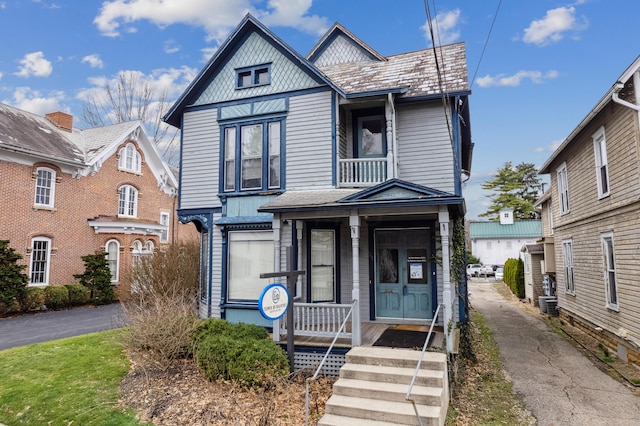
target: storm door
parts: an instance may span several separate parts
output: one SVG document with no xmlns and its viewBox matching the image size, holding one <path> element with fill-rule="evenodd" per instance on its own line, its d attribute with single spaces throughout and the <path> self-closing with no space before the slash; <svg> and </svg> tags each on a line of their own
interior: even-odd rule
<svg viewBox="0 0 640 426">
<path fill-rule="evenodd" d="M 430 239 L 428 229 L 422 228 L 414 229 L 388 229 L 375 231 L 375 258 L 376 316 L 380 317 L 404 319 L 429 319 L 432 315 L 432 267 L 429 258 Z"/>
</svg>

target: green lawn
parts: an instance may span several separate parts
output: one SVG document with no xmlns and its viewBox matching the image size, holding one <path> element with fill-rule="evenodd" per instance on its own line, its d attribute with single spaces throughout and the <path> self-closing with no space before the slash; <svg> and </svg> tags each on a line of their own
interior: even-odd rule
<svg viewBox="0 0 640 426">
<path fill-rule="evenodd" d="M 0 423 L 11 425 L 23 424 L 28 425 L 140 425 L 132 412 L 117 407 L 119 382 L 129 369 L 129 363 L 118 340 L 118 330 L 104 332 L 0 351 Z"/>
</svg>

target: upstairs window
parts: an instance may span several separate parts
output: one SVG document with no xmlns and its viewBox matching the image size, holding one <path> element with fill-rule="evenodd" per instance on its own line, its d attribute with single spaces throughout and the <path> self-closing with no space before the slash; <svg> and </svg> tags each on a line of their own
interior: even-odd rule
<svg viewBox="0 0 640 426">
<path fill-rule="evenodd" d="M 119 169 L 137 173 L 140 173 L 141 169 L 141 157 L 136 148 L 134 144 L 130 143 L 124 147 L 120 149 L 119 154 Z"/>
<path fill-rule="evenodd" d="M 598 131 L 594 133 L 592 137 L 594 146 L 594 151 L 596 174 L 598 193 L 598 198 L 603 198 L 609 195 L 609 183 L 608 162 L 604 127 L 601 127 Z"/>
<path fill-rule="evenodd" d="M 266 85 L 270 84 L 271 80 L 270 75 L 270 64 L 267 64 L 243 68 L 236 70 L 236 89 Z"/>
<path fill-rule="evenodd" d="M 130 185 L 124 185 L 119 188 L 119 200 L 118 215 L 120 216 L 137 217 L 137 208 L 138 192 L 136 188 Z"/>
<path fill-rule="evenodd" d="M 165 228 L 161 230 L 160 241 L 162 243 L 167 243 L 169 240 L 169 224 L 170 214 L 167 212 L 161 212 L 160 215 L 160 224 L 164 226 Z"/>
<path fill-rule="evenodd" d="M 564 162 L 557 170 L 557 183 L 558 197 L 560 204 L 560 210 L 561 214 L 569 213 L 569 193 L 567 173 L 567 168 Z"/>
<path fill-rule="evenodd" d="M 353 117 L 354 151 L 357 158 L 366 158 L 385 157 L 387 153 L 386 128 L 385 118 L 383 109 L 369 109 L 371 110 L 355 111 Z"/>
<path fill-rule="evenodd" d="M 36 206 L 53 207 L 54 203 L 54 199 L 56 172 L 50 168 L 37 168 L 36 186 L 35 191 L 35 200 L 34 202 Z"/>
<path fill-rule="evenodd" d="M 224 145 L 224 169 L 222 186 L 224 192 L 245 191 L 258 191 L 270 189 L 277 189 L 281 187 L 282 164 L 281 157 L 282 135 L 282 120 L 266 121 L 252 124 L 232 125 L 225 127 L 223 131 Z"/>
</svg>

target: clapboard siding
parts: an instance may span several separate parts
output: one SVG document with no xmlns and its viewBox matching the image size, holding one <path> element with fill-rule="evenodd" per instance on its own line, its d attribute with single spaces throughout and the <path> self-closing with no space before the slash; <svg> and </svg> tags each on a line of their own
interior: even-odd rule
<svg viewBox="0 0 640 426">
<path fill-rule="evenodd" d="M 218 226 L 214 226 L 212 232 L 213 232 L 211 268 L 212 283 L 211 312 L 211 316 L 215 318 L 220 318 L 220 305 L 222 288 L 222 284 L 221 280 L 222 276 L 222 235 L 221 230 Z M 221 215 L 214 215 L 214 222 L 221 217 Z"/>
<path fill-rule="evenodd" d="M 328 187 L 332 185 L 332 122 L 331 91 L 325 91 L 316 93 L 293 97 L 290 99 L 289 110 L 286 121 L 286 183 L 287 189 L 318 187 Z"/>
<path fill-rule="evenodd" d="M 432 102 L 406 106 L 397 106 L 398 167 L 399 178 L 403 180 L 451 193 L 455 192 L 455 184 L 453 166 L 454 158 L 443 109 L 440 104 Z"/>
<path fill-rule="evenodd" d="M 220 205 L 218 197 L 218 179 L 220 135 L 216 119 L 217 115 L 216 108 L 198 111 L 189 112 L 184 115 L 184 120 L 182 140 L 181 178 L 180 185 L 180 208 L 184 209 L 193 208 L 216 207 Z"/>
</svg>

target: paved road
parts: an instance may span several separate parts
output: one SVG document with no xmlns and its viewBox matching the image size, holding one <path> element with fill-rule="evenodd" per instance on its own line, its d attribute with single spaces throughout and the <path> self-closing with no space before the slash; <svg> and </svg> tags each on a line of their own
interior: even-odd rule
<svg viewBox="0 0 640 426">
<path fill-rule="evenodd" d="M 12 318 L 0 319 L 0 350 L 36 343 L 116 328 L 122 327 L 125 323 L 122 309 L 119 303 L 94 307 L 84 307 L 61 311 L 52 311 L 22 315 Z"/>
<path fill-rule="evenodd" d="M 518 302 L 506 301 L 493 287 L 492 283 L 481 280 L 470 283 L 471 305 L 486 318 L 499 347 L 504 366 L 513 384 L 514 391 L 522 396 L 526 407 L 537 419 L 540 426 L 579 425 L 583 426 L 598 425 L 614 426 L 621 425 L 640 425 L 640 398 L 636 397 L 630 389 L 601 371 L 568 341 L 550 330 L 544 322 L 517 306 Z"/>
</svg>

